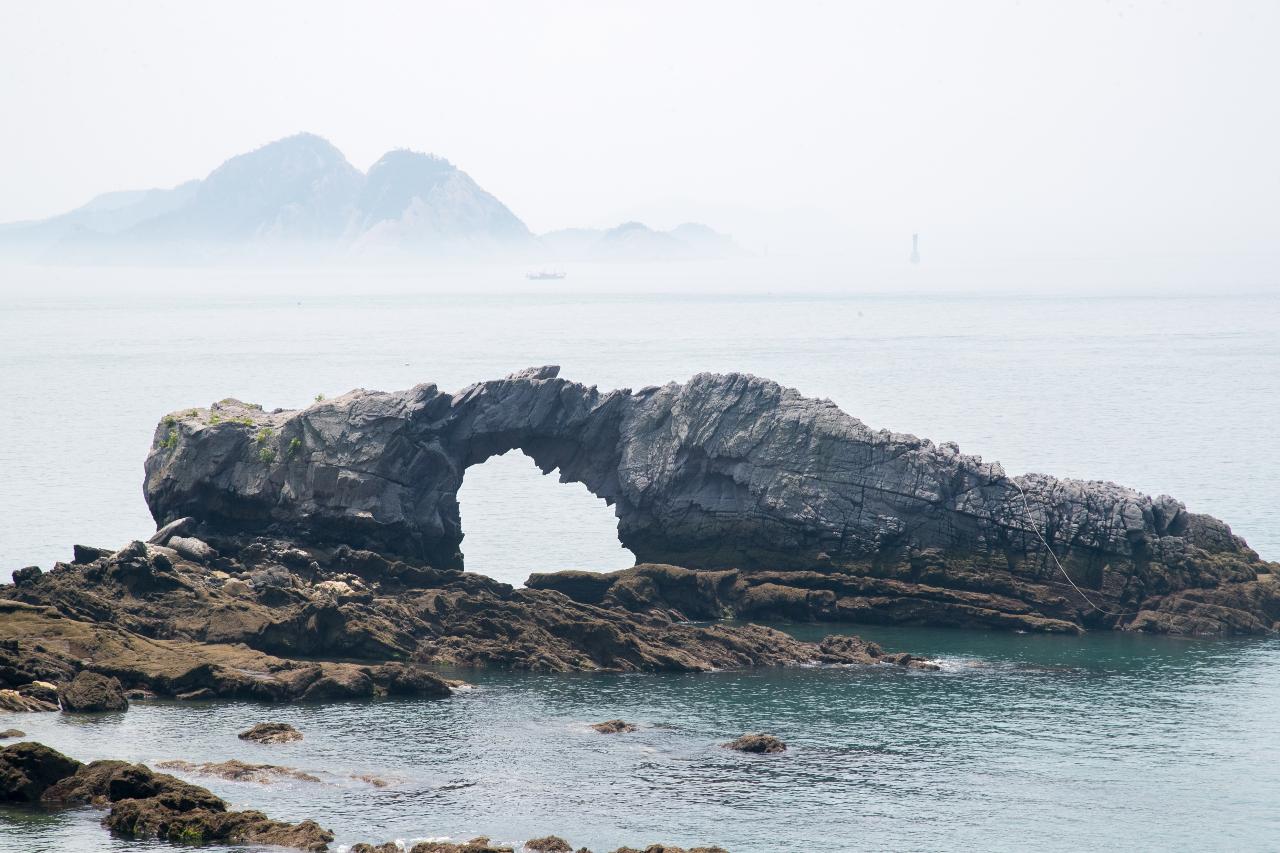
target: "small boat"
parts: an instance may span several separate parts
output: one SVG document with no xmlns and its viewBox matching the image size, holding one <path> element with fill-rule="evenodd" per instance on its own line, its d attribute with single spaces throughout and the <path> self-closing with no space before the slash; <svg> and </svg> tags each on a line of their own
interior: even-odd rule
<svg viewBox="0 0 1280 853">
<path fill-rule="evenodd" d="M 558 280 L 566 278 L 566 273 L 562 271 L 551 271 L 544 270 L 535 272 L 529 272 L 525 274 L 526 279 L 535 281 Z"/>
</svg>

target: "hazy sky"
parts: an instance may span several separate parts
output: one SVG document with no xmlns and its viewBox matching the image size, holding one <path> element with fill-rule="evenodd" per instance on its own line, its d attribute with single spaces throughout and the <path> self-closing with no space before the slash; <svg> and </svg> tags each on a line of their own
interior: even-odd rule
<svg viewBox="0 0 1280 853">
<path fill-rule="evenodd" d="M 362 170 L 394 146 L 435 152 L 454 160 L 537 230 L 641 218 L 661 227 L 698 218 L 783 254 L 826 242 L 828 252 L 902 257 L 913 230 L 922 232 L 927 258 L 986 264 L 994 257 L 1031 255 L 1043 261 L 1116 258 L 1259 259 L 1272 271 L 1280 232 L 1279 2 L 1054 2 L 592 2 L 448 3 L 11 3 L 0 21 L 0 220 L 40 217 L 76 206 L 102 190 L 170 185 L 206 173 L 227 157 L 303 129 L 328 137 Z"/>
</svg>

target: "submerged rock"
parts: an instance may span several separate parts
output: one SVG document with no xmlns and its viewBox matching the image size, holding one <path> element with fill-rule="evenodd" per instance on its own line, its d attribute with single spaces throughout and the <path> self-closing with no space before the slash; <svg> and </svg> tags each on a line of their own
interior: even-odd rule
<svg viewBox="0 0 1280 853">
<path fill-rule="evenodd" d="M 641 850 L 628 847 L 618 848 L 612 853 L 728 853 L 730 852 L 718 846 L 686 848 L 662 844 L 653 844 Z"/>
<path fill-rule="evenodd" d="M 514 848 L 505 846 L 498 846 L 491 844 L 489 837 L 479 837 L 466 842 L 460 843 L 437 841 L 418 842 L 411 848 L 410 853 L 514 853 Z"/>
<path fill-rule="evenodd" d="M 627 847 L 619 848 L 612 853 L 729 853 L 729 851 L 717 846 L 701 846 L 688 849 L 670 845 L 660 844 L 653 844 L 641 850 Z"/>
<path fill-rule="evenodd" d="M 605 734 L 628 733 L 636 731 L 636 726 L 621 719 L 614 719 L 598 723 L 592 724 L 591 728 L 600 733 Z"/>
<path fill-rule="evenodd" d="M 1038 474 L 1010 478 L 999 465 L 911 435 L 873 430 L 833 405 L 753 376 L 700 374 L 684 384 L 607 392 L 557 378 L 558 368 L 543 366 L 447 394 L 430 384 L 395 393 L 358 391 L 299 410 L 269 413 L 231 400 L 218 404 L 218 412 L 175 413 L 159 426 L 146 466 L 146 500 L 158 524 L 193 516 L 209 536 L 269 532 L 314 545 L 350 545 L 450 568 L 461 567 L 458 493 L 466 468 L 517 447 L 544 469 L 587 488 L 616 507 L 621 542 L 644 563 L 776 573 L 775 580 L 757 578 L 729 602 L 736 613 L 753 618 L 842 619 L 1056 631 L 1096 626 L 1201 633 L 1257 633 L 1280 621 L 1280 591 L 1258 579 L 1280 572 L 1280 566 L 1262 561 L 1223 521 L 1192 513 L 1168 496 L 1154 498 L 1108 482 L 1058 479 Z M 645 586 L 609 587 L 579 575 L 561 580 L 562 592 L 591 604 L 613 594 L 622 607 L 650 596 Z M 1185 619 L 1187 603 L 1164 606 L 1165 598 L 1182 590 L 1234 590 Z M 785 577 L 795 573 L 837 578 L 839 586 Z M 678 601 L 679 588 L 667 586 L 661 597 Z M 693 602 L 708 602 L 706 590 L 697 588 Z"/>
<path fill-rule="evenodd" d="M 82 671 L 68 684 L 62 686 L 58 691 L 58 698 L 63 712 L 106 712 L 127 710 L 129 705 L 122 686 L 118 678 L 105 676 L 91 671 Z"/>
<path fill-rule="evenodd" d="M 278 722 L 257 723 L 246 731 L 239 733 L 238 738 L 264 744 L 272 744 L 292 742 L 303 739 L 303 734 L 291 725 Z"/>
<path fill-rule="evenodd" d="M 263 784 L 269 784 L 284 780 L 315 782 L 321 781 L 317 776 L 298 769 L 274 765 L 245 763 L 235 759 L 219 762 L 194 763 L 183 760 L 171 760 L 158 763 L 159 768 L 201 775 L 213 776 L 233 781 L 248 781 Z"/>
<path fill-rule="evenodd" d="M 390 783 L 385 779 L 370 773 L 354 773 L 350 778 L 363 782 L 377 788 L 382 788 L 387 787 Z"/>
<path fill-rule="evenodd" d="M 774 754 L 784 752 L 787 745 L 777 737 L 763 733 L 748 733 L 731 742 L 724 744 L 725 748 L 741 752 L 760 754 Z"/>
<path fill-rule="evenodd" d="M 25 732 L 14 728 L 10 728 L 0 732 L 0 740 L 20 738 L 25 736 Z"/>
</svg>

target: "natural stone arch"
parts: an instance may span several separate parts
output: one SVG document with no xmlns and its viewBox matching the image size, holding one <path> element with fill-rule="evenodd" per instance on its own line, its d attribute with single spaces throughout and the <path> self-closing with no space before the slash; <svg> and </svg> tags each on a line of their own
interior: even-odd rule
<svg viewBox="0 0 1280 853">
<path fill-rule="evenodd" d="M 1260 560 L 1221 520 L 1189 513 L 1172 497 L 1153 498 L 1111 483 L 1029 475 L 1010 479 L 1000 466 L 915 436 L 871 429 L 826 400 L 810 399 L 770 381 L 743 374 L 700 374 L 686 383 L 606 392 L 558 378 L 558 368 L 545 366 L 472 386 L 451 395 L 430 384 L 394 393 L 357 391 L 300 410 L 268 412 L 233 401 L 169 415 L 158 427 L 147 463 L 146 498 L 159 524 L 191 515 L 213 533 L 273 533 L 317 544 L 349 544 L 449 567 L 460 567 L 461 522 L 456 498 L 467 468 L 496 454 L 520 448 L 539 466 L 617 506 L 620 541 L 642 562 L 664 562 L 696 568 L 840 569 L 844 572 L 916 579 L 924 573 L 996 566 L 1034 580 L 1059 579 L 1062 574 L 1123 601 L 1139 600 L 1149 588 L 1165 590 L 1256 577 Z"/>
</svg>

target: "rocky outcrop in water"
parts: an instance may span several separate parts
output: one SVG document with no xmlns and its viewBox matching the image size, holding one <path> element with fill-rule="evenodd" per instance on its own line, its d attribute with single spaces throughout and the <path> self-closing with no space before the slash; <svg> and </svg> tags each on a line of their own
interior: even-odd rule
<svg viewBox="0 0 1280 853">
<path fill-rule="evenodd" d="M 159 762 L 157 766 L 162 769 L 173 770 L 189 774 L 215 777 L 233 781 L 244 781 L 268 784 L 284 780 L 319 782 L 319 777 L 305 771 L 277 765 L 247 763 L 234 759 L 218 762 L 210 762 L 196 763 L 178 759 Z"/>
<path fill-rule="evenodd" d="M 290 724 L 276 722 L 258 723 L 249 729 L 238 734 L 238 738 L 262 744 L 274 744 L 294 742 L 303 739 L 303 734 Z"/>
<path fill-rule="evenodd" d="M 589 727 L 595 731 L 602 734 L 615 734 L 630 733 L 636 731 L 636 726 L 621 719 L 613 719 L 593 724 Z"/>
<path fill-rule="evenodd" d="M 461 526 L 456 496 L 467 467 L 514 448 L 615 505 L 621 542 L 643 561 L 707 570 L 729 569 L 849 577 L 850 586 L 829 590 L 816 581 L 777 583 L 754 594 L 761 615 L 776 614 L 769 600 L 812 617 L 1056 630 L 1059 623 L 1190 633 L 1259 633 L 1280 620 L 1280 595 L 1271 582 L 1274 570 L 1218 519 L 1192 513 L 1172 497 L 1153 498 L 1111 483 L 1060 479 L 1038 474 L 1010 478 L 999 465 L 911 435 L 873 430 L 830 403 L 746 374 L 698 375 L 687 383 L 609 392 L 560 379 L 555 367 L 543 367 L 447 393 L 430 384 L 395 393 L 358 391 L 299 410 L 270 412 L 233 400 L 170 414 L 159 424 L 146 465 L 146 500 L 160 525 L 190 516 L 205 530 L 223 534 L 268 533 L 312 544 L 344 544 L 420 560 L 442 569 L 460 567 Z M 1204 591 L 1201 599 L 1174 597 L 1186 590 Z"/>
<path fill-rule="evenodd" d="M 286 847 L 319 853 L 326 850 L 334 835 L 310 820 L 295 824 L 274 821 L 258 811 L 229 811 L 226 802 L 204 789 L 165 774 L 155 773 L 144 765 L 112 760 L 96 761 L 86 765 L 38 743 L 24 742 L 0 750 L 0 802 L 35 804 L 47 807 L 91 805 L 110 809 L 102 824 L 117 834 L 142 839 L 156 839 L 185 844 L 231 843 Z"/>
<path fill-rule="evenodd" d="M 785 752 L 786 744 L 775 736 L 763 733 L 748 733 L 730 742 L 723 744 L 724 748 L 740 752 L 756 754 L 775 754 Z"/>
<path fill-rule="evenodd" d="M 82 670 L 68 683 L 59 688 L 58 697 L 62 710 L 66 712 L 99 712 L 124 711 L 128 709 L 128 702 L 122 686 L 117 678 L 90 671 Z"/>
</svg>

